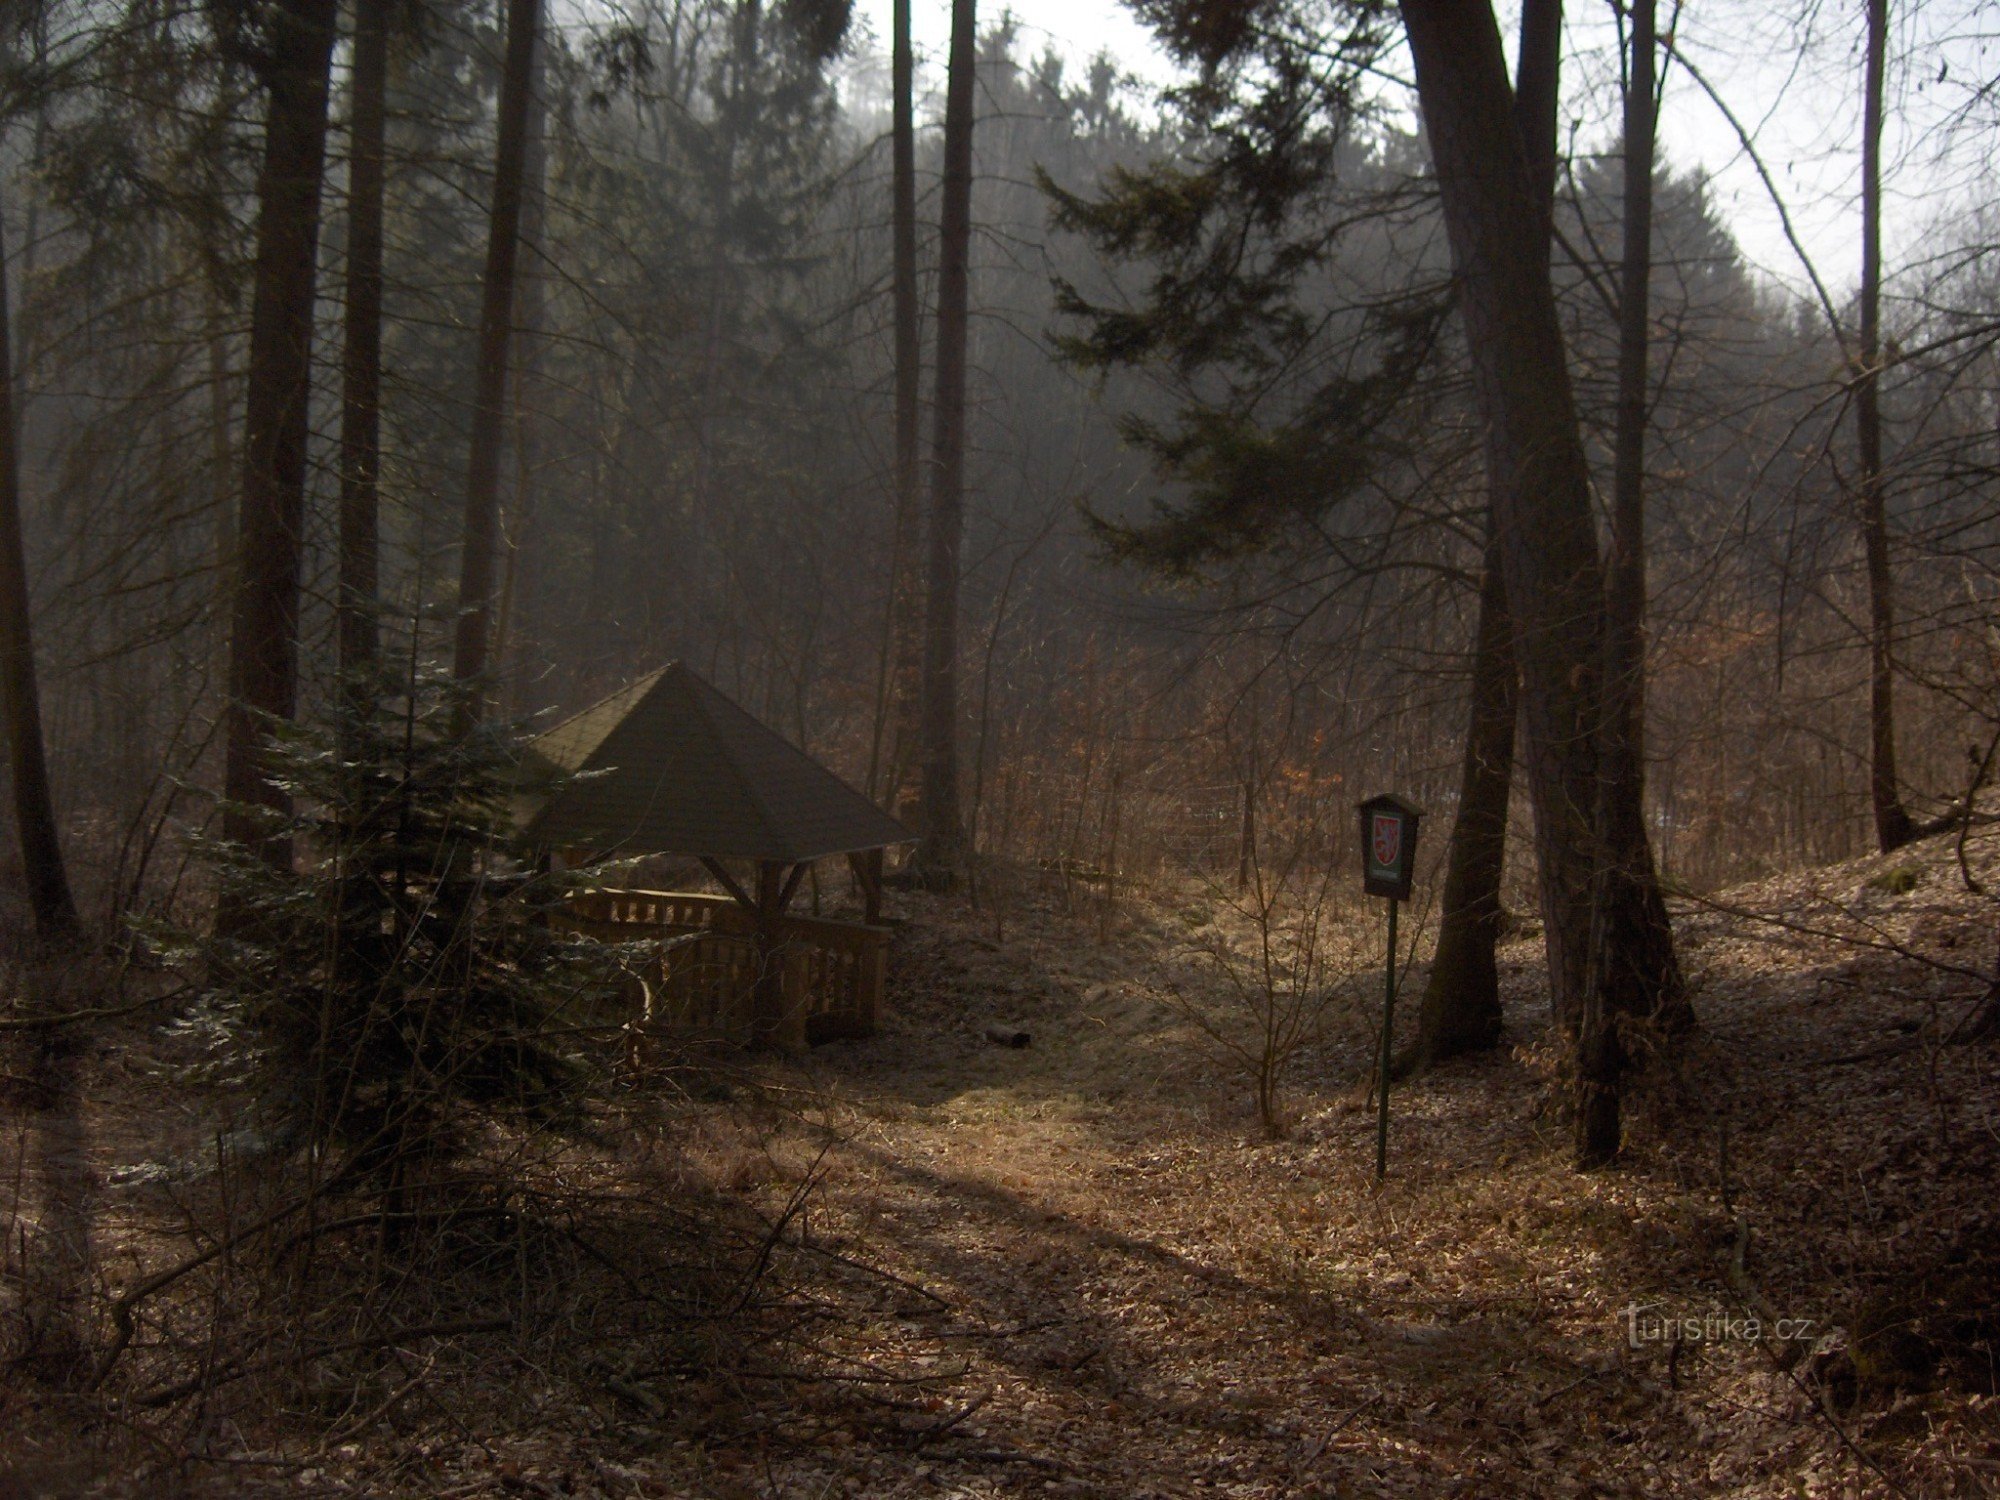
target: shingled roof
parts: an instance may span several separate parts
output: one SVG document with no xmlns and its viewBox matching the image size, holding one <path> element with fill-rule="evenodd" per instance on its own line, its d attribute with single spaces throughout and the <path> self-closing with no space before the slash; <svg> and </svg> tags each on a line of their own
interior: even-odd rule
<svg viewBox="0 0 2000 1500">
<path fill-rule="evenodd" d="M 679 854 L 793 863 L 913 841 L 913 834 L 855 789 L 747 713 L 680 663 L 670 664 L 531 740 L 532 755 L 558 771 L 582 775 L 550 796 L 528 822 L 525 833 L 534 844 L 629 854 Z"/>
</svg>

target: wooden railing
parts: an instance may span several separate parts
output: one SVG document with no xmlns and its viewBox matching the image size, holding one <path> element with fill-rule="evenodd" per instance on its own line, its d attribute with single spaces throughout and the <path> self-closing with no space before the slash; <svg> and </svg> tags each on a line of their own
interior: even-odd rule
<svg viewBox="0 0 2000 1500">
<path fill-rule="evenodd" d="M 773 1040 L 794 1049 L 821 1040 L 872 1035 L 881 1017 L 889 929 L 810 917 L 779 917 L 768 945 L 760 937 L 756 916 L 731 897 L 685 892 L 598 890 L 572 897 L 560 921 L 568 929 L 604 941 L 650 945 L 632 967 L 634 1017 L 644 1030 L 659 1029 L 744 1043 L 754 1039 L 756 982 L 774 965 L 782 977 L 780 1010 Z"/>
</svg>

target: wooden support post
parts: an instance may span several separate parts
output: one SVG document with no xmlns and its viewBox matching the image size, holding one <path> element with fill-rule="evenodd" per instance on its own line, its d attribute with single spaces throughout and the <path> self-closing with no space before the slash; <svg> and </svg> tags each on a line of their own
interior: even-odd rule
<svg viewBox="0 0 2000 1500">
<path fill-rule="evenodd" d="M 858 975 L 860 1024 L 863 1036 L 875 1035 L 883 1017 L 886 973 L 887 943 L 879 939 L 867 945 L 861 960 L 861 970 Z"/>
<path fill-rule="evenodd" d="M 850 853 L 847 857 L 864 899 L 864 921 L 870 925 L 879 925 L 882 911 L 885 850 L 878 848 L 872 850 Z"/>
<path fill-rule="evenodd" d="M 781 861 L 759 862 L 755 907 L 757 967 L 752 999 L 752 1045 L 802 1052 L 806 1045 L 806 1015 L 809 999 L 804 989 L 805 966 L 789 961 L 783 931 L 784 912 L 809 866 L 802 862 L 789 868 Z"/>
<path fill-rule="evenodd" d="M 804 876 L 810 867 L 810 862 L 800 862 L 793 867 L 783 886 L 778 898 L 777 907 L 780 915 L 788 908 Z"/>
<path fill-rule="evenodd" d="M 781 975 L 783 987 L 784 1018 L 779 1041 L 787 1052 L 797 1054 L 805 1052 L 810 1044 L 808 1022 L 811 1005 L 810 984 L 814 967 L 810 955 L 803 946 L 786 945 L 780 952 Z"/>
<path fill-rule="evenodd" d="M 779 955 L 780 937 L 777 925 L 782 908 L 781 894 L 784 865 L 773 860 L 759 863 L 755 906 L 757 971 L 752 994 L 752 1040 L 757 1047 L 779 1045 L 785 1007 L 784 977 Z"/>
</svg>

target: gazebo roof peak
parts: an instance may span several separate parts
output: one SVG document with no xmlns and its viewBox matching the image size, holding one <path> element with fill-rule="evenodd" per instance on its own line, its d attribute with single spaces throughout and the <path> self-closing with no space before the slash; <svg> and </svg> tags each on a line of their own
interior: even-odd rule
<svg viewBox="0 0 2000 1500">
<path fill-rule="evenodd" d="M 531 753 L 551 769 L 579 777 L 550 796 L 528 822 L 526 836 L 536 844 L 630 854 L 673 854 L 794 863 L 910 842 L 914 835 L 857 790 L 737 705 L 678 661 L 645 676 L 532 739 Z"/>
</svg>

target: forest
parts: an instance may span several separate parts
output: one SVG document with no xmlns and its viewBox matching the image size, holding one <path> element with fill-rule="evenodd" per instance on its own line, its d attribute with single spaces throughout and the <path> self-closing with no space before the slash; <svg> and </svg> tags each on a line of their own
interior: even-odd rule
<svg viewBox="0 0 2000 1500">
<path fill-rule="evenodd" d="M 1980 1 L 1125 0 L 1148 54 L 1105 50 L 1106 0 L 1054 35 L 975 0 L 663 0 L 556 7 L 530 0 L 14 0 L 0 16 L 0 1496 L 1154 1497 L 2000 1495 L 2000 28 Z"/>
</svg>

